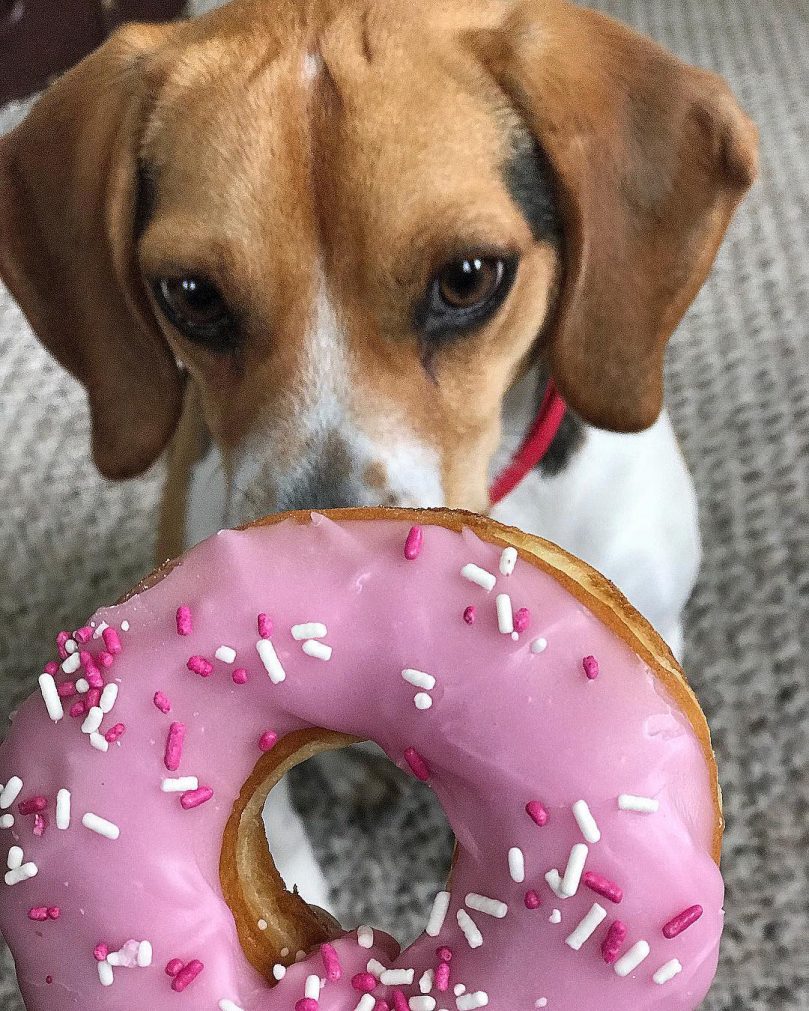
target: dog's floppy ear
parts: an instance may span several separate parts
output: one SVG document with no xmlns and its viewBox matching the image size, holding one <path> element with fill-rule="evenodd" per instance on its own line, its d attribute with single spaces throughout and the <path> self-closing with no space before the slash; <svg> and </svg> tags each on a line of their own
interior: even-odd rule
<svg viewBox="0 0 809 1011">
<path fill-rule="evenodd" d="M 112 478 L 138 474 L 158 456 L 174 429 L 181 408 L 182 388 L 176 363 L 152 319 L 133 256 L 137 193 L 137 163 L 142 124 L 148 99 L 145 68 L 168 28 L 133 26 L 121 31 L 49 89 L 18 128 L 0 141 L 0 273 L 43 344 L 85 386 L 90 401 L 94 459 L 102 473 Z"/>
<path fill-rule="evenodd" d="M 686 65 L 647 38 L 602 15 L 558 0 L 517 0 L 502 26 L 476 37 L 474 47 L 519 110 L 547 154 L 555 171 L 564 235 L 564 276 L 558 312 L 549 333 L 551 370 L 569 405 L 594 425 L 621 431 L 640 430 L 655 421 L 662 403 L 664 345 L 705 280 L 736 205 L 757 175 L 757 132 L 720 77 Z"/>
</svg>

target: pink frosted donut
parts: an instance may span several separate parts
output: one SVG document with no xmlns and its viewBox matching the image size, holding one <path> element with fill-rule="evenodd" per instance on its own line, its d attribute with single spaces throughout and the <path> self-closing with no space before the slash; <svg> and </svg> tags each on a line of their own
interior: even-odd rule
<svg viewBox="0 0 809 1011">
<path fill-rule="evenodd" d="M 695 1009 L 716 973 L 724 888 L 717 864 L 722 826 L 716 773 L 705 720 L 679 669 L 658 637 L 605 580 L 554 546 L 477 517 L 450 512 L 360 511 L 293 517 L 212 538 L 157 574 L 120 605 L 100 610 L 41 676 L 40 691 L 21 707 L 0 750 L 0 835 L 8 855 L 0 914 L 28 1011 L 186 1008 L 190 1011 L 457 1011 Z M 266 793 L 286 770 L 315 751 L 371 738 L 398 764 L 433 788 L 457 837 L 457 851 L 447 891 L 437 894 L 425 933 L 404 951 L 380 931 L 347 932 L 284 888 L 266 850 L 260 815 Z"/>
</svg>

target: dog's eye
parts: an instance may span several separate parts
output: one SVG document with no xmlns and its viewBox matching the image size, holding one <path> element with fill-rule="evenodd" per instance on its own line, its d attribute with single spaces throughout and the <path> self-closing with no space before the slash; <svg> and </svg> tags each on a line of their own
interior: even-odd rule
<svg viewBox="0 0 809 1011">
<path fill-rule="evenodd" d="M 498 308 L 507 294 L 516 273 L 517 258 L 473 255 L 445 264 L 432 279 L 426 297 L 416 311 L 416 325 L 425 337 L 434 339 L 446 335 L 465 332 L 483 324 Z"/>
<path fill-rule="evenodd" d="M 201 277 L 162 278 L 152 285 L 158 303 L 170 322 L 192 341 L 209 346 L 212 350 L 227 351 L 234 341 L 236 329 L 235 319 L 222 295 L 212 283 Z"/>
<path fill-rule="evenodd" d="M 501 281 L 504 268 L 503 260 L 491 258 L 474 258 L 455 262 L 444 268 L 437 277 L 438 294 L 447 307 L 453 310 L 469 309 L 488 300 L 497 289 Z"/>
</svg>

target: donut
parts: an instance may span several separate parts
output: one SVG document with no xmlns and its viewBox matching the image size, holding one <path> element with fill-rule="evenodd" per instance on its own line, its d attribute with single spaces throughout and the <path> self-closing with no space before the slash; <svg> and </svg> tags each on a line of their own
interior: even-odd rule
<svg viewBox="0 0 809 1011">
<path fill-rule="evenodd" d="M 480 517 L 446 510 L 343 510 L 276 516 L 239 531 L 222 532 L 160 569 L 117 605 L 104 608 L 73 634 L 61 633 L 35 693 L 18 710 L 0 750 L 0 833 L 7 855 L 0 918 L 28 1011 L 185 1008 L 204 1011 L 509 1011 L 547 1007 L 551 1011 L 695 1009 L 715 974 L 723 917 L 723 884 L 718 865 L 723 824 L 715 762 L 705 717 L 668 648 L 614 587 L 587 566 L 552 544 Z M 374 740 L 394 763 L 432 788 L 457 838 L 450 879 L 433 901 L 424 933 L 404 950 L 384 932 L 365 926 L 349 931 L 284 886 L 267 848 L 260 812 L 270 789 L 296 762 L 358 740 Z"/>
</svg>

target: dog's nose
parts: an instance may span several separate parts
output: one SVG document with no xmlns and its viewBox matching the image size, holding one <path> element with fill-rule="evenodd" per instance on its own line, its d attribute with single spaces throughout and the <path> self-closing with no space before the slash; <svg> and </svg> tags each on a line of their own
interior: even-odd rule
<svg viewBox="0 0 809 1011">
<path fill-rule="evenodd" d="M 358 479 L 339 470 L 332 461 L 324 460 L 313 465 L 288 486 L 279 489 L 277 503 L 278 511 L 302 509 L 322 509 L 352 507 L 372 504 L 369 500 L 368 491 Z"/>
</svg>

